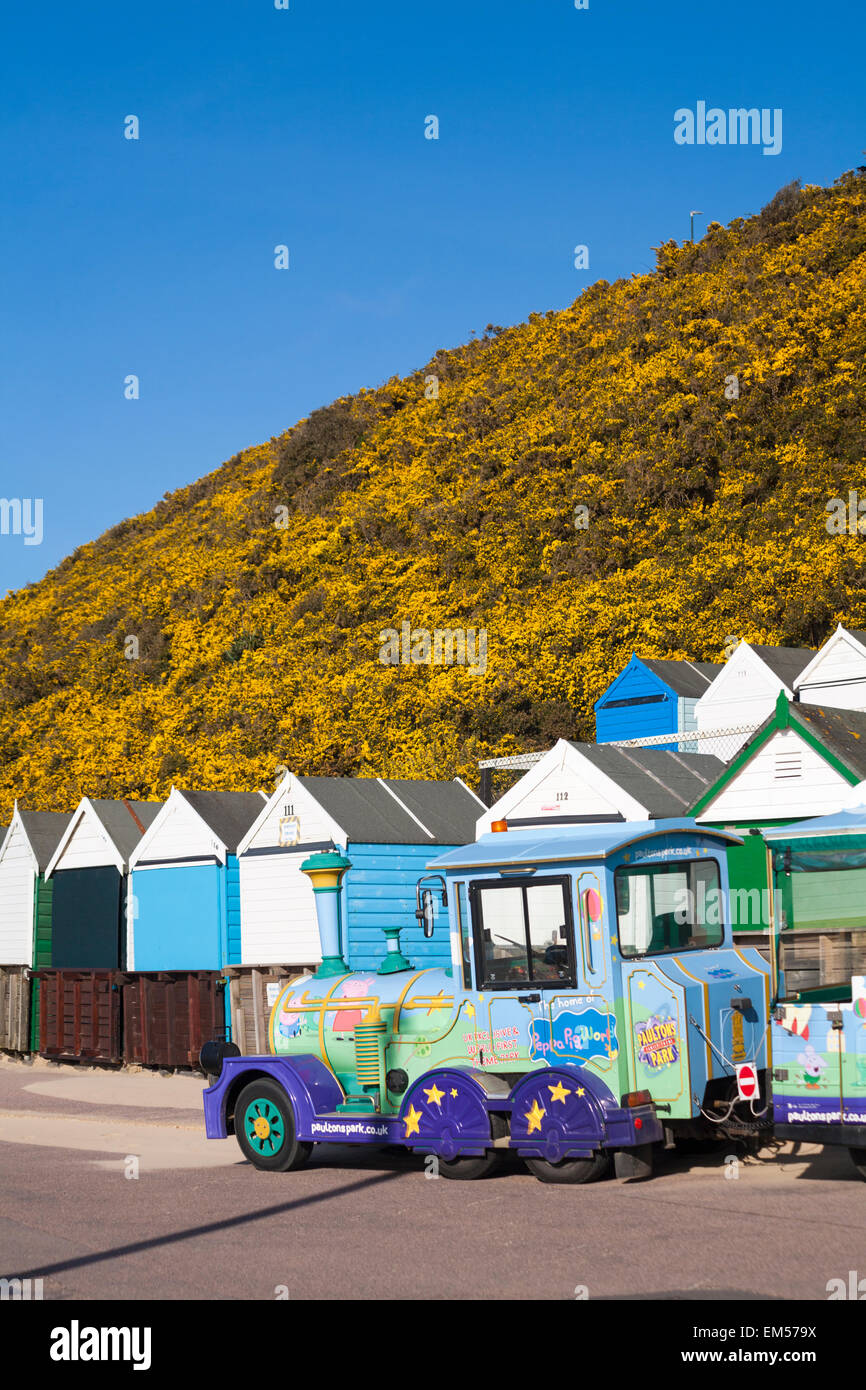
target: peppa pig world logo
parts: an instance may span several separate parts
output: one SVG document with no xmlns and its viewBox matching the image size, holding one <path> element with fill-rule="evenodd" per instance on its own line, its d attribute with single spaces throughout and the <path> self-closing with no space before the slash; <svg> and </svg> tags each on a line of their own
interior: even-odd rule
<svg viewBox="0 0 866 1390">
<path fill-rule="evenodd" d="M 546 1060 L 553 1056 L 572 1056 L 587 1060 L 593 1057 L 612 1059 L 618 1054 L 618 1045 L 615 1016 L 610 1013 L 603 1014 L 593 1007 L 579 1012 L 563 1011 L 556 1015 L 552 1022 L 548 1019 L 535 1019 L 531 1021 L 529 1031 L 529 1054 L 531 1059 L 542 1058 Z"/>
<path fill-rule="evenodd" d="M 676 1020 L 666 1011 L 661 1011 L 634 1026 L 638 1050 L 638 1060 L 653 1071 L 660 1071 L 679 1061 L 680 1049 Z"/>
</svg>

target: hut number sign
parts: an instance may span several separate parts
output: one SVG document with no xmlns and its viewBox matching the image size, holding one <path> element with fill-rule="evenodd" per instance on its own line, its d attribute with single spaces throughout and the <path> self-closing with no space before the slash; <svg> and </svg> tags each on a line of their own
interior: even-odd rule
<svg viewBox="0 0 866 1390">
<path fill-rule="evenodd" d="M 283 813 L 279 821 L 279 844 L 282 848 L 300 843 L 301 836 L 300 817 L 294 813 L 294 808 L 292 804 L 285 804 Z"/>
</svg>

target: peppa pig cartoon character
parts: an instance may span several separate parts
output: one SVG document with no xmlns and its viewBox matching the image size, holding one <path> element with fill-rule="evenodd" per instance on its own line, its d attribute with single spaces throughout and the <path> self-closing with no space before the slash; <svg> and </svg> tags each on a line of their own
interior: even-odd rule
<svg viewBox="0 0 866 1390">
<path fill-rule="evenodd" d="M 332 1030 L 338 1033 L 346 1033 L 354 1030 L 357 1024 L 361 1023 L 364 1016 L 368 1011 L 368 1006 L 363 1006 L 356 1010 L 343 1008 L 337 1010 L 333 1015 Z M 374 977 L 354 977 L 346 980 L 343 984 L 341 998 L 365 998 L 374 982 Z"/>
<path fill-rule="evenodd" d="M 797 1060 L 803 1068 L 803 1083 L 807 1089 L 814 1090 L 820 1086 L 822 1072 L 828 1066 L 815 1050 L 812 1044 L 808 1044 L 803 1052 L 799 1054 Z"/>
<path fill-rule="evenodd" d="M 281 1036 L 288 1038 L 293 1038 L 299 1036 L 301 1029 L 301 1015 L 296 1013 L 294 1014 L 284 1008 L 280 1013 L 278 1017 L 278 1028 Z"/>
</svg>

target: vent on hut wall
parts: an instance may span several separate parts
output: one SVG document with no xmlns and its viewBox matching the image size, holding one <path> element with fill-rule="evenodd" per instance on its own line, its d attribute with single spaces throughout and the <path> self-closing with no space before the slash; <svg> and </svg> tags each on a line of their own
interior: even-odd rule
<svg viewBox="0 0 866 1390">
<path fill-rule="evenodd" d="M 774 781 L 796 780 L 801 779 L 803 774 L 802 761 L 802 749 L 796 748 L 777 752 L 775 756 Z"/>
</svg>

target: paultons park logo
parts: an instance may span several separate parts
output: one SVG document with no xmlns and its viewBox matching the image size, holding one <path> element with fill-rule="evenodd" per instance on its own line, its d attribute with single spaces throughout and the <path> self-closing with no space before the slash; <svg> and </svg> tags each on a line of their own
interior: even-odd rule
<svg viewBox="0 0 866 1390">
<path fill-rule="evenodd" d="M 529 1056 L 534 1060 L 539 1057 L 546 1059 L 550 1056 L 574 1056 L 586 1059 L 594 1057 L 614 1058 L 619 1052 L 615 1016 L 611 1013 L 602 1014 L 594 1008 L 575 1013 L 565 1010 L 556 1016 L 552 1024 L 549 1019 L 532 1020 L 529 1031 Z"/>
<path fill-rule="evenodd" d="M 635 1025 L 639 1061 L 652 1070 L 662 1070 L 680 1060 L 679 1041 L 676 1021 L 666 1009 L 653 1015 L 646 1020 Z"/>
</svg>

